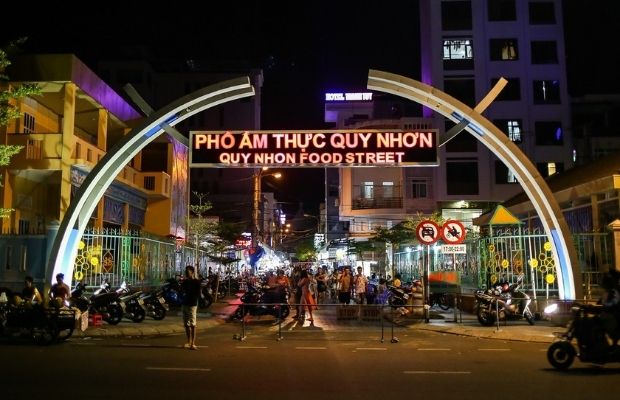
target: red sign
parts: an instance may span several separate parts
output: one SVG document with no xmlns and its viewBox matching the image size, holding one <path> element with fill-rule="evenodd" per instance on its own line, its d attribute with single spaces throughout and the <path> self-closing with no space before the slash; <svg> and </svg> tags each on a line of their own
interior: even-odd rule
<svg viewBox="0 0 620 400">
<path fill-rule="evenodd" d="M 440 229 L 438 225 L 434 221 L 430 220 L 425 220 L 420 222 L 416 228 L 416 235 L 420 243 L 428 245 L 435 243 L 439 239 L 440 235 Z"/>
<path fill-rule="evenodd" d="M 441 229 L 441 236 L 443 240 L 446 244 L 458 244 L 462 243 L 465 239 L 466 234 L 466 230 L 464 226 L 461 222 L 454 220 L 449 220 L 444 223 Z"/>
</svg>

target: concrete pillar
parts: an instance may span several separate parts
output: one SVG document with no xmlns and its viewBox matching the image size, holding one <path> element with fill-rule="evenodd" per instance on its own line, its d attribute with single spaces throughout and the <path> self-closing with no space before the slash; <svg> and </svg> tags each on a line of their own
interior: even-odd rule
<svg viewBox="0 0 620 400">
<path fill-rule="evenodd" d="M 2 172 L 2 177 L 0 191 L 1 199 L 0 208 L 11 209 L 13 204 L 13 180 L 8 168 L 5 168 Z M 6 234 L 10 233 L 12 223 L 11 223 L 13 215 L 11 213 L 9 218 L 0 218 L 0 222 L 1 232 Z"/>
<path fill-rule="evenodd" d="M 620 272 L 620 219 L 616 219 L 607 226 L 613 231 L 614 243 L 614 264 L 610 267 Z"/>
<path fill-rule="evenodd" d="M 63 109 L 62 130 L 61 163 L 60 201 L 59 214 L 59 220 L 62 220 L 69 206 L 71 195 L 71 167 L 73 163 L 73 154 L 75 142 L 74 137 L 75 115 L 75 106 L 77 86 L 73 83 L 66 83 L 64 87 Z"/>
<path fill-rule="evenodd" d="M 108 119 L 108 111 L 104 109 L 99 109 L 98 112 L 97 137 L 97 146 L 99 149 L 107 152 L 107 141 Z"/>
</svg>

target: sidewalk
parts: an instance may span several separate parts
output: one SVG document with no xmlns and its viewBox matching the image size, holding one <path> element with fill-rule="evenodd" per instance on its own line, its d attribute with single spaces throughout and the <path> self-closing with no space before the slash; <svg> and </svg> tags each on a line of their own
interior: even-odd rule
<svg viewBox="0 0 620 400">
<path fill-rule="evenodd" d="M 453 310 L 439 312 L 431 310 L 430 318 L 427 324 L 424 319 L 404 318 L 396 318 L 394 324 L 400 328 L 440 332 L 450 334 L 491 339 L 549 343 L 555 340 L 553 333 L 564 331 L 564 327 L 554 326 L 548 321 L 536 321 L 535 325 L 531 326 L 524 320 L 501 322 L 499 326 L 485 327 L 480 325 L 475 315 L 457 312 L 456 319 Z M 142 323 L 134 323 L 125 319 L 117 325 L 110 325 L 104 322 L 101 326 L 90 326 L 83 332 L 76 330 L 73 334 L 73 338 L 99 337 L 125 337 L 132 338 L 160 336 L 184 333 L 181 310 L 170 310 L 164 320 L 156 321 L 148 317 Z M 198 319 L 198 332 L 203 331 L 228 322 L 231 314 L 236 310 L 239 299 L 233 298 L 225 301 L 212 304 L 205 312 L 199 312 Z M 376 328 L 376 326 L 365 324 L 352 324 L 348 321 L 341 322 L 336 319 L 336 307 L 322 307 L 314 313 L 315 325 L 326 331 L 350 330 Z M 387 321 L 389 327 L 392 321 Z M 290 317 L 286 322 L 291 321 Z"/>
</svg>

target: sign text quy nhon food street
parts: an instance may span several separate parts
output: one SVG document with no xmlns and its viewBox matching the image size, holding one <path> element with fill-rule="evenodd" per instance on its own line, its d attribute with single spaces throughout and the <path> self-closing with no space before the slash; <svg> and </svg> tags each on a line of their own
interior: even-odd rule
<svg viewBox="0 0 620 400">
<path fill-rule="evenodd" d="M 255 167 L 259 166 L 284 167 L 366 166 L 435 166 L 439 164 L 437 149 L 437 134 L 436 130 L 418 131 L 335 130 L 322 130 L 318 131 L 245 131 L 241 132 L 221 131 L 194 131 L 190 133 L 190 167 Z"/>
</svg>

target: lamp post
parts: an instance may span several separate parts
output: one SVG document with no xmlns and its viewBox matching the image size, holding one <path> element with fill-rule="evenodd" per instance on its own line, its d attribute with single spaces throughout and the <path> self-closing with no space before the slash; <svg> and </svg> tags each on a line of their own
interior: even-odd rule
<svg viewBox="0 0 620 400">
<path fill-rule="evenodd" d="M 252 216 L 252 227 L 251 248 L 254 249 L 258 246 L 258 236 L 261 231 L 259 227 L 259 208 L 260 204 L 261 188 L 262 178 L 268 176 L 274 176 L 275 178 L 279 178 L 283 175 L 280 173 L 274 173 L 264 174 L 264 171 L 268 168 L 259 168 L 254 171 L 253 177 L 253 193 Z"/>
</svg>

